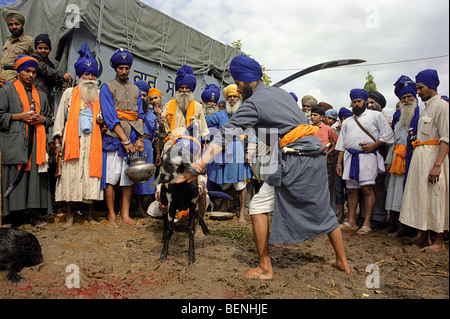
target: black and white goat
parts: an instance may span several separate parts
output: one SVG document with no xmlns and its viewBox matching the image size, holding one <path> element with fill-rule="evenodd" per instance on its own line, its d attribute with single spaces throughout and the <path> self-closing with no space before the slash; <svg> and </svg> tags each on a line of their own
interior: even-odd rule
<svg viewBox="0 0 450 319">
<path fill-rule="evenodd" d="M 189 264 L 195 263 L 194 232 L 195 234 L 195 222 L 197 217 L 204 234 L 208 234 L 209 231 L 198 209 L 198 201 L 199 193 L 197 180 L 190 183 L 185 182 L 177 184 L 173 183 L 190 168 L 191 157 L 189 151 L 181 147 L 176 146 L 172 146 L 163 156 L 159 174 L 154 184 L 161 184 L 160 197 L 160 201 L 162 205 L 168 207 L 167 213 L 163 213 L 164 224 L 163 237 L 163 246 L 160 257 L 160 262 L 167 258 L 168 253 L 169 243 L 175 227 L 175 223 L 179 220 L 177 213 L 189 210 L 188 232 L 189 240 Z"/>
</svg>

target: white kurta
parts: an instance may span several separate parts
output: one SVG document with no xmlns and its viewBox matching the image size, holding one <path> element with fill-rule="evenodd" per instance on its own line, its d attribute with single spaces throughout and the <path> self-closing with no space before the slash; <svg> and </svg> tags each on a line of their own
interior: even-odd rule
<svg viewBox="0 0 450 319">
<path fill-rule="evenodd" d="M 449 162 L 447 154 L 441 166 L 441 172 L 438 183 L 432 184 L 428 182 L 428 175 L 434 164 L 439 151 L 439 145 L 424 145 L 416 147 L 413 154 L 409 170 L 403 198 L 400 216 L 400 222 L 411 227 L 424 231 L 431 230 L 440 233 L 449 229 Z M 417 139 L 422 142 L 429 140 L 437 139 L 441 142 L 449 143 L 449 104 L 439 98 L 441 97 L 436 95 L 425 103 L 425 109 L 419 118 Z"/>
<path fill-rule="evenodd" d="M 91 141 L 91 134 L 81 133 L 80 140 L 80 157 L 78 160 L 74 159 L 67 162 L 62 162 L 61 176 L 56 180 L 55 201 L 78 202 L 90 203 L 94 200 L 103 200 L 103 192 L 100 188 L 101 179 L 94 177 L 90 177 L 89 170 L 89 156 Z M 59 135 L 61 137 L 61 143 L 64 150 L 65 142 L 65 125 L 72 97 L 73 88 L 68 88 L 64 92 L 55 118 L 53 132 L 53 137 Z"/>
<path fill-rule="evenodd" d="M 344 151 L 343 174 L 342 178 L 349 181 L 350 167 L 352 155 L 346 150 L 350 148 L 361 151 L 360 143 L 374 143 L 374 141 L 358 126 L 354 120 L 354 116 L 346 119 L 342 124 L 341 129 L 335 149 L 339 151 Z M 394 141 L 394 135 L 392 130 L 383 115 L 379 112 L 366 109 L 358 118 L 359 123 L 376 139 L 391 145 Z M 383 157 L 377 152 L 376 154 L 370 153 L 363 153 L 359 155 L 360 169 L 359 178 L 360 182 L 369 181 L 374 181 L 378 174 L 385 171 Z"/>
</svg>

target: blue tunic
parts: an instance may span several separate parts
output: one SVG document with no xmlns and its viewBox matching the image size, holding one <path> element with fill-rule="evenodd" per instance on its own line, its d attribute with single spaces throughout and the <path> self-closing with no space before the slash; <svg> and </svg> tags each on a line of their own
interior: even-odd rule
<svg viewBox="0 0 450 319">
<path fill-rule="evenodd" d="M 149 110 L 145 115 L 144 124 L 144 133 L 149 136 L 150 139 L 144 138 L 144 151 L 146 154 L 146 162 L 154 164 L 153 153 L 153 149 L 154 137 L 156 136 L 158 128 L 157 118 L 153 111 Z M 133 194 L 145 195 L 150 194 L 155 194 L 155 187 L 151 187 L 154 181 L 154 176 L 147 182 L 141 183 L 133 185 Z"/>
<path fill-rule="evenodd" d="M 222 152 L 221 156 L 216 158 L 211 164 L 208 177 L 211 181 L 219 185 L 222 185 L 230 183 L 234 183 L 251 179 L 251 170 L 249 164 L 244 164 L 245 156 L 245 151 L 242 143 L 237 136 L 235 137 Z M 209 123 L 214 127 L 221 128 L 233 115 L 227 115 L 226 109 L 213 114 L 215 116 L 210 116 Z"/>
</svg>

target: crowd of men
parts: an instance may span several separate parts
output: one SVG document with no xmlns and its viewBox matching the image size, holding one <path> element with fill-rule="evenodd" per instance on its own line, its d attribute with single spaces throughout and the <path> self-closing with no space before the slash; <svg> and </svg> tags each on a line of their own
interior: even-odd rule
<svg viewBox="0 0 450 319">
<path fill-rule="evenodd" d="M 174 98 L 163 106 L 161 92 L 144 81 L 130 83 L 129 75 L 133 62 L 132 53 L 118 48 L 109 61 L 117 76 L 98 88 L 98 65 L 86 42 L 78 51 L 79 57 L 74 66 L 79 84 L 64 90 L 60 103 L 56 108 L 49 94 L 59 82 L 75 82 L 70 74 L 57 71 L 48 57 L 52 43 L 47 35 L 42 34 L 32 38 L 24 33 L 25 18 L 19 11 L 5 10 L 3 16 L 12 34 L 3 45 L 0 80 L 0 128 L 2 211 L 4 220 L 13 221 L 13 215 L 29 212 L 34 225 L 41 227 L 45 224 L 40 216 L 53 213 L 54 202 L 65 203 L 66 219 L 64 227 L 73 226 L 73 203 L 86 203 L 88 222 L 97 223 L 93 217 L 94 203 L 105 200 L 108 212 L 108 226 L 119 227 L 118 221 L 139 227 L 141 223 L 132 218 L 131 201 L 136 197 L 136 217 L 147 216 L 143 202 L 144 195 L 153 195 L 156 205 L 150 205 L 152 209 L 164 213 L 166 208 L 158 202 L 158 185 L 154 185 L 154 176 L 149 182 L 134 184 L 125 172 L 131 159 L 145 153 L 147 162 L 159 166 L 164 153 L 181 138 L 189 137 L 190 143 L 181 143 L 191 151 L 195 159 L 190 170 L 178 182 L 199 180 L 199 212 L 204 215 L 209 201 L 221 201 L 220 211 L 230 211 L 230 202 L 237 201 L 239 222 L 245 222 L 247 211 L 251 217 L 259 260 L 259 266 L 246 272 L 247 277 L 270 279 L 273 275 L 267 243 L 296 243 L 327 234 L 336 253 L 335 268 L 349 273 L 342 238 L 342 230 L 352 230 L 362 235 L 370 233 L 374 226 L 386 225 L 393 236 L 400 236 L 409 228 L 418 230 L 412 242 L 433 250 L 445 250 L 444 237 L 448 229 L 448 202 L 449 104 L 437 92 L 439 77 L 437 71 L 428 69 L 417 74 L 414 80 L 403 74 L 396 80 L 393 89 L 399 100 L 395 114 L 390 118 L 383 110 L 387 102 L 381 92 L 352 89 L 349 93 L 351 108 L 334 109 L 330 104 L 318 101 L 312 95 L 305 95 L 300 102 L 295 94 L 264 85 L 260 64 L 246 56 L 235 57 L 230 64 L 230 72 L 236 82 L 222 89 L 214 84 L 208 84 L 201 93 L 202 102 L 194 99 L 197 82 L 191 67 L 184 64 L 177 72 Z M 270 234 L 267 214 L 272 212 L 273 216 Z M 419 99 L 426 105 L 420 114 Z M 117 208 L 116 193 L 120 200 Z"/>
</svg>

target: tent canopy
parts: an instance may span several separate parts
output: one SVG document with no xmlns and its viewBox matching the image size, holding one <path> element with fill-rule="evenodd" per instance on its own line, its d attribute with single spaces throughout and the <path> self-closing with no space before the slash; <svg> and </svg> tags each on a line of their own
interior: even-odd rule
<svg viewBox="0 0 450 319">
<path fill-rule="evenodd" d="M 126 48 L 136 56 L 155 63 L 162 67 L 170 68 L 176 70 L 185 63 L 192 66 L 195 74 L 207 74 L 219 79 L 226 83 L 234 82 L 227 68 L 233 58 L 242 52 L 213 39 L 159 11 L 137 0 L 95 0 L 91 1 L 81 0 L 41 0 L 37 1 L 25 0 L 19 0 L 8 5 L 0 7 L 0 14 L 3 10 L 11 9 L 20 11 L 26 17 L 25 33 L 33 37 L 43 33 L 48 34 L 53 44 L 52 59 L 56 61 L 60 70 L 67 70 L 68 51 L 73 30 L 82 26 L 96 37 L 96 41 L 114 48 Z M 5 21 L 2 18 L 0 37 L 3 44 L 10 34 Z"/>
</svg>

